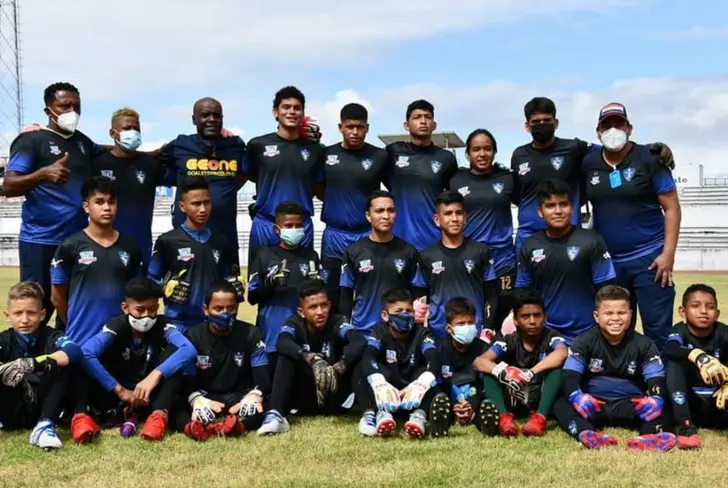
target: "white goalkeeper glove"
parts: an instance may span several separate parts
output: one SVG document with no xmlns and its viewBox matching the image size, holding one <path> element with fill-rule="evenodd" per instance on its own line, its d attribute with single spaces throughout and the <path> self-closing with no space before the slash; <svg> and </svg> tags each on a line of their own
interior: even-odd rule
<svg viewBox="0 0 728 488">
<path fill-rule="evenodd" d="M 392 413 L 396 411 L 400 406 L 399 395 L 399 391 L 386 381 L 385 377 L 380 373 L 376 373 L 369 376 L 368 380 L 372 388 L 375 398 L 377 409 L 386 411 Z"/>
<path fill-rule="evenodd" d="M 404 410 L 411 410 L 419 407 L 427 391 L 436 384 L 436 379 L 434 374 L 428 371 L 421 374 L 417 379 L 412 382 L 400 393 L 401 401 L 401 408 Z"/>
</svg>

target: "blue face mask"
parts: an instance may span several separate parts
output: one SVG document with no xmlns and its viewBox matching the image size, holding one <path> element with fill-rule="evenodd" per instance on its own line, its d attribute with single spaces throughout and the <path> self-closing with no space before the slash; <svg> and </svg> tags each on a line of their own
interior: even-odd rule
<svg viewBox="0 0 728 488">
<path fill-rule="evenodd" d="M 459 343 L 464 345 L 468 345 L 473 342 L 477 335 L 477 328 L 475 324 L 465 324 L 453 327 L 453 331 L 452 335 L 453 339 Z"/>
<path fill-rule="evenodd" d="M 398 314 L 389 314 L 389 322 L 391 325 L 397 332 L 406 333 L 410 332 L 413 327 L 414 323 L 414 315 L 407 313 L 400 313 Z"/>
<path fill-rule="evenodd" d="M 124 130 L 119 132 L 119 144 L 124 150 L 129 151 L 135 151 L 141 144 L 141 135 L 139 131 L 135 130 Z"/>
<path fill-rule="evenodd" d="M 300 228 L 286 229 L 280 228 L 280 238 L 286 245 L 293 246 L 298 246 L 302 241 L 305 235 L 305 228 Z"/>
<path fill-rule="evenodd" d="M 221 313 L 214 315 L 212 314 L 208 315 L 208 322 L 212 324 L 218 331 L 222 332 L 226 332 L 230 331 L 232 327 L 236 320 L 236 315 L 231 313 Z"/>
</svg>

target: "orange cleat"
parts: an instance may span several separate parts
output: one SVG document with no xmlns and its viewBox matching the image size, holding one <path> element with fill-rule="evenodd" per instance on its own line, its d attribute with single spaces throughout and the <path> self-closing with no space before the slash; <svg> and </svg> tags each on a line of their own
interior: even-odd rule
<svg viewBox="0 0 728 488">
<path fill-rule="evenodd" d="M 500 415 L 498 428 L 501 436 L 506 437 L 516 437 L 519 433 L 519 427 L 515 422 L 513 413 L 504 413 Z"/>
<path fill-rule="evenodd" d="M 162 410 L 156 410 L 147 417 L 141 433 L 141 437 L 146 440 L 153 441 L 161 441 L 164 437 L 168 421 L 168 416 L 166 411 Z"/>
<path fill-rule="evenodd" d="M 540 437 L 544 435 L 545 430 L 547 423 L 546 418 L 541 414 L 537 412 L 531 412 L 531 413 L 527 422 L 522 428 L 522 432 L 524 436 L 535 437 Z"/>
</svg>

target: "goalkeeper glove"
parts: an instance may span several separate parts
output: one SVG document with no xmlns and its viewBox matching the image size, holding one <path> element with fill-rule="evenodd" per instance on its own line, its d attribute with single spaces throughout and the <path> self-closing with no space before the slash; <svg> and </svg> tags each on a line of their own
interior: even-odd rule
<svg viewBox="0 0 728 488">
<path fill-rule="evenodd" d="M 168 277 L 165 281 L 164 290 L 164 296 L 171 302 L 178 304 L 185 304 L 188 299 L 190 291 L 190 283 L 181 278 L 186 274 L 187 270 L 184 269 L 178 273 L 176 277 L 172 277 L 171 272 L 168 273 Z"/>
<path fill-rule="evenodd" d="M 387 412 L 392 413 L 399 409 L 400 404 L 399 397 L 400 399 L 399 391 L 386 381 L 385 377 L 380 373 L 376 373 L 369 376 L 367 379 L 373 391 L 375 398 L 375 402 L 378 410 L 383 410 Z"/>
<path fill-rule="evenodd" d="M 659 159 L 660 165 L 674 171 L 675 163 L 671 149 L 666 145 L 662 143 L 652 143 L 647 145 L 651 153 L 655 155 L 659 155 Z"/>
<path fill-rule="evenodd" d="M 405 389 L 400 392 L 401 408 L 405 410 L 412 410 L 418 408 L 428 390 L 436 384 L 435 374 L 427 371 L 420 375 L 417 379 L 410 383 Z"/>
<path fill-rule="evenodd" d="M 719 386 L 725 384 L 728 379 L 728 369 L 719 360 L 714 357 L 709 355 L 700 349 L 693 349 L 689 355 L 689 360 L 695 364 L 698 368 L 703 382 L 708 385 Z"/>
<path fill-rule="evenodd" d="M 37 372 L 50 374 L 56 371 L 58 367 L 56 360 L 48 355 L 41 355 L 33 359 L 34 363 L 34 372 Z"/>
<path fill-rule="evenodd" d="M 199 421 L 205 424 L 211 423 L 215 420 L 216 414 L 212 408 L 212 401 L 205 397 L 203 392 L 197 391 L 189 395 L 188 401 L 193 410 L 192 417 L 192 421 Z"/>
<path fill-rule="evenodd" d="M 661 416 L 664 404 L 663 398 L 659 396 L 647 396 L 633 399 L 631 401 L 635 406 L 635 410 L 639 416 L 643 421 L 650 422 L 655 420 Z"/>
<path fill-rule="evenodd" d="M 290 271 L 287 267 L 287 259 L 283 259 L 280 265 L 275 265 L 269 269 L 264 282 L 266 287 L 275 289 L 280 288 L 286 288 Z"/>
<path fill-rule="evenodd" d="M 319 267 L 317 267 L 315 262 L 312 260 L 309 261 L 308 269 L 309 269 L 308 273 L 306 277 L 308 279 L 322 280 L 323 279 L 320 273 Z"/>
<path fill-rule="evenodd" d="M 493 369 L 491 374 L 497 378 L 502 383 L 514 391 L 519 391 L 521 388 L 521 384 L 525 382 L 524 374 L 522 370 L 516 367 L 511 366 L 504 362 L 499 362 Z"/>
<path fill-rule="evenodd" d="M 5 385 L 12 388 L 16 387 L 24 378 L 28 374 L 33 372 L 35 368 L 35 361 L 31 358 L 19 358 L 12 361 L 0 365 L 0 380 Z"/>
<path fill-rule="evenodd" d="M 322 136 L 318 120 L 312 117 L 308 116 L 304 116 L 302 120 L 301 125 L 299 131 L 300 136 L 313 141 L 318 142 L 321 140 Z"/>
<path fill-rule="evenodd" d="M 716 407 L 722 410 L 726 410 L 726 406 L 728 405 L 728 384 L 721 387 L 715 391 L 713 395 L 716 399 Z"/>
<path fill-rule="evenodd" d="M 317 400 L 319 407 L 323 407 L 326 403 L 326 399 L 335 387 L 336 378 L 334 369 L 331 367 L 323 356 L 317 353 L 304 353 L 304 361 L 312 368 L 316 386 Z"/>
<path fill-rule="evenodd" d="M 251 417 L 262 412 L 263 399 L 261 390 L 255 389 L 249 392 L 242 398 L 238 415 L 241 421 L 246 417 Z"/>
<path fill-rule="evenodd" d="M 228 282 L 235 288 L 236 295 L 236 299 L 238 303 L 242 303 L 245 299 L 245 281 L 243 276 L 240 272 L 239 266 L 235 265 L 232 270 L 232 275 L 224 279 Z"/>
<path fill-rule="evenodd" d="M 584 419 L 590 419 L 595 413 L 600 412 L 602 407 L 607 403 L 597 399 L 591 395 L 585 394 L 579 389 L 571 393 L 568 397 L 574 408 Z"/>
</svg>

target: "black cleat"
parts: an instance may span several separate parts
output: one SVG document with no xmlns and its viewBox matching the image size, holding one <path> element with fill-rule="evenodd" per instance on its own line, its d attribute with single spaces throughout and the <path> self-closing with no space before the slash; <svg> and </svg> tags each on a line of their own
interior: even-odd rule
<svg viewBox="0 0 728 488">
<path fill-rule="evenodd" d="M 429 418 L 431 426 L 433 439 L 448 436 L 450 424 L 450 414 L 452 406 L 449 397 L 444 393 L 440 393 L 436 395 L 431 404 Z"/>
<path fill-rule="evenodd" d="M 493 437 L 499 435 L 499 413 L 496 406 L 492 401 L 485 399 L 480 404 L 479 408 L 478 430 L 485 436 Z"/>
</svg>

